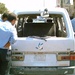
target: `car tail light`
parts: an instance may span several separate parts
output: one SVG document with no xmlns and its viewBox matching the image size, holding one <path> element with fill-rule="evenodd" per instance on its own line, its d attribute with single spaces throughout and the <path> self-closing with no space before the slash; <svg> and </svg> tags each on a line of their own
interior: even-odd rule
<svg viewBox="0 0 75 75">
<path fill-rule="evenodd" d="M 69 60 L 71 58 L 68 56 L 61 56 L 61 60 Z"/>
<path fill-rule="evenodd" d="M 64 61 L 71 60 L 75 60 L 75 52 L 70 52 L 72 53 L 58 53 L 57 58 L 58 61 Z"/>
<path fill-rule="evenodd" d="M 12 61 L 23 61 L 24 60 L 24 56 L 13 56 L 11 57 Z"/>
<path fill-rule="evenodd" d="M 14 61 L 23 61 L 24 59 L 24 54 L 21 52 L 12 52 L 11 60 Z"/>
<path fill-rule="evenodd" d="M 71 57 L 67 56 L 61 55 L 63 56 L 59 55 L 58 54 L 57 59 L 58 61 L 67 60 L 71 59 L 69 58 Z"/>
<path fill-rule="evenodd" d="M 75 52 L 71 52 L 70 55 L 70 60 L 75 60 Z"/>
</svg>

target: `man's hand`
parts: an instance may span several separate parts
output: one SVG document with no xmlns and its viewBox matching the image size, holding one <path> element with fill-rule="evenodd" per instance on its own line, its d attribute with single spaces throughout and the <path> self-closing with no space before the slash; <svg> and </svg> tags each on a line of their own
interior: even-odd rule
<svg viewBox="0 0 75 75">
<path fill-rule="evenodd" d="M 4 45 L 5 48 L 9 48 L 10 44 L 10 42 L 7 42 L 5 46 Z"/>
</svg>

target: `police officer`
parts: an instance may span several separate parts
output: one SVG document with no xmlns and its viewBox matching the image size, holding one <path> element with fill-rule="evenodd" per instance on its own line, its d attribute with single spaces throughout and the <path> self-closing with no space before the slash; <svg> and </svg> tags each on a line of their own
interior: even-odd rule
<svg viewBox="0 0 75 75">
<path fill-rule="evenodd" d="M 9 15 L 8 13 L 7 21 L 5 22 L 0 22 L 0 73 L 1 75 L 5 75 L 5 72 L 7 67 L 8 61 L 6 60 L 7 50 L 8 50 L 10 45 L 15 43 L 17 38 L 17 32 L 15 27 L 14 26 L 17 19 L 17 17 L 14 13 L 10 13 Z"/>
</svg>

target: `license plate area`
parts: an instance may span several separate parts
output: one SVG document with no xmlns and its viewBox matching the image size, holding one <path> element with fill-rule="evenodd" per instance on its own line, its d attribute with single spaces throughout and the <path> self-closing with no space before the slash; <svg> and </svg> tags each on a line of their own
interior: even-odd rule
<svg viewBox="0 0 75 75">
<path fill-rule="evenodd" d="M 53 66 L 57 65 L 57 63 L 56 54 L 26 54 L 25 56 L 25 60 L 24 61 L 26 65 L 31 66 Z"/>
<path fill-rule="evenodd" d="M 34 61 L 46 61 L 46 54 L 35 54 L 34 57 Z"/>
</svg>

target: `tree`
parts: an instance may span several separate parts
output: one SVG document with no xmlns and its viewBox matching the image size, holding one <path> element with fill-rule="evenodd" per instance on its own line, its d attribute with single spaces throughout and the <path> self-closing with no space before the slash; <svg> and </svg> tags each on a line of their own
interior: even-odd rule
<svg viewBox="0 0 75 75">
<path fill-rule="evenodd" d="M 8 9 L 6 8 L 4 3 L 0 3 L 0 14 L 1 14 L 8 11 Z"/>
</svg>

